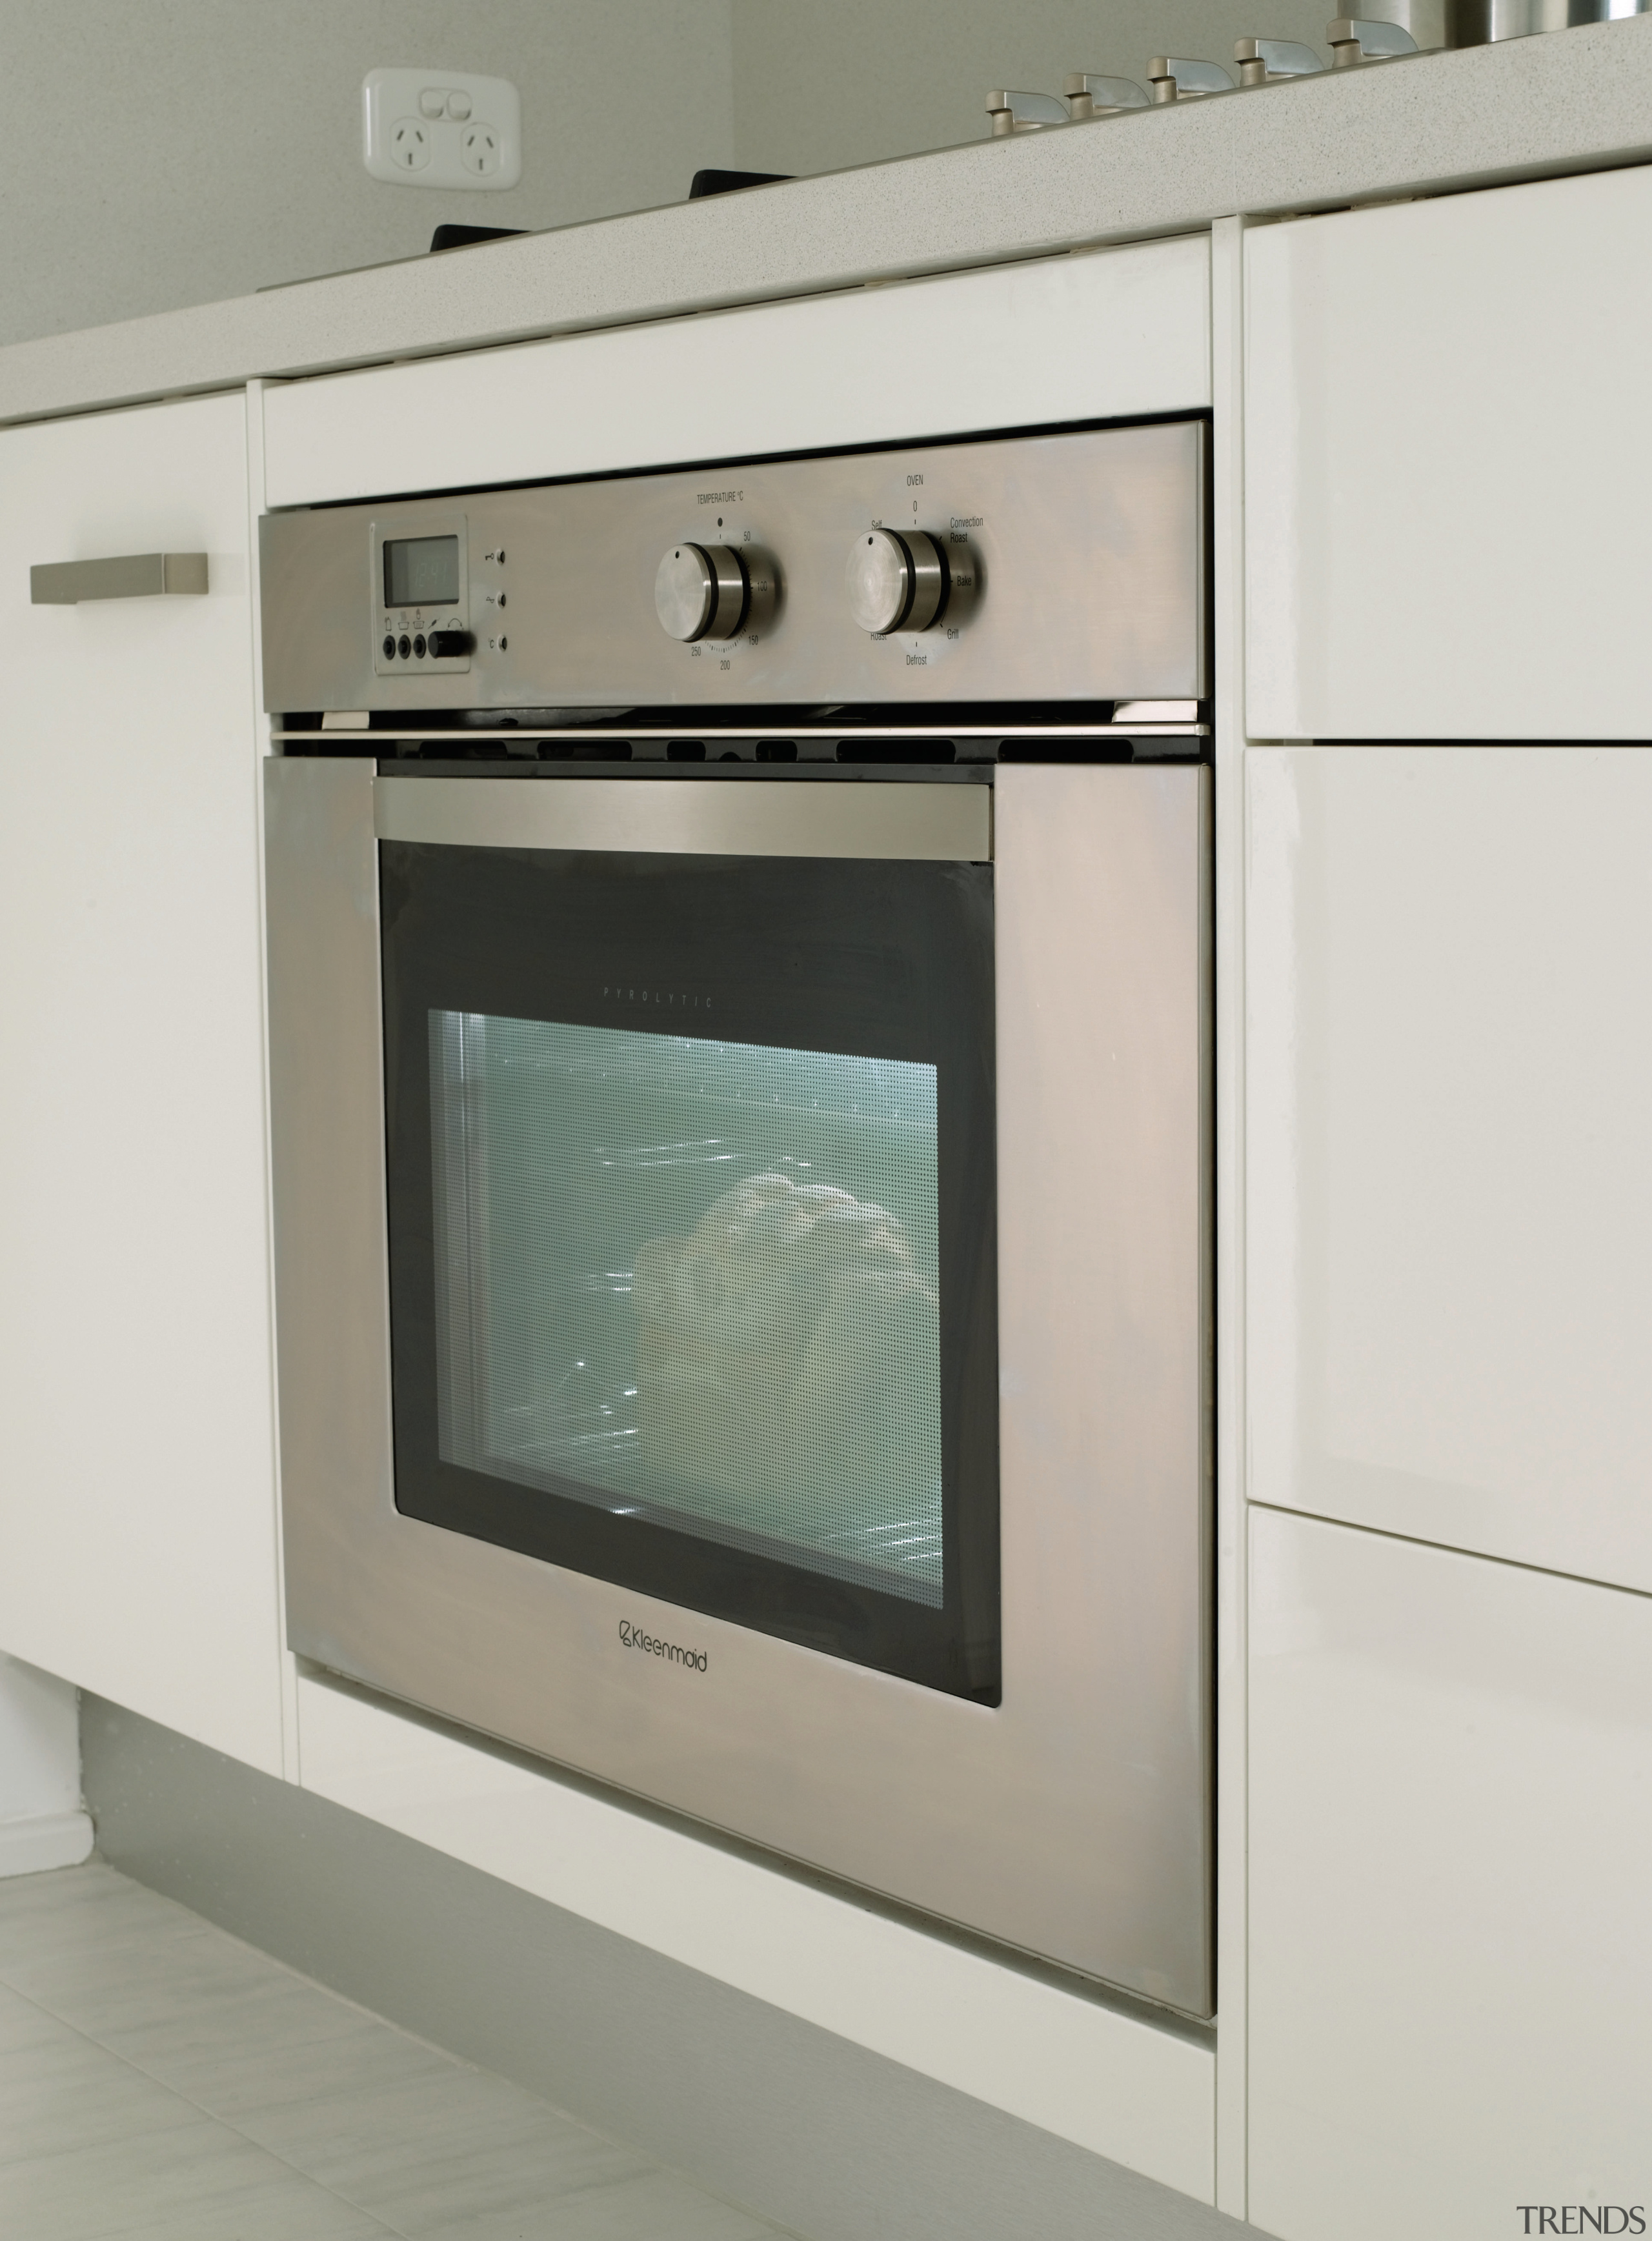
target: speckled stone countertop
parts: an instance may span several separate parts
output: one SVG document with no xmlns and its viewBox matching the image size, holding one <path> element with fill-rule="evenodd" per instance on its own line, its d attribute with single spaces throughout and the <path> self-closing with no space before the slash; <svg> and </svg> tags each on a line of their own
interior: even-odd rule
<svg viewBox="0 0 1652 2241">
<path fill-rule="evenodd" d="M 1313 211 L 1652 160 L 1652 17 L 1644 16 L 1489 46 L 1407 59 L 996 142 L 988 142 L 301 283 L 268 292 L 10 345 L 0 351 L 0 422 L 619 324 L 1199 229 L 1221 216 Z"/>
</svg>

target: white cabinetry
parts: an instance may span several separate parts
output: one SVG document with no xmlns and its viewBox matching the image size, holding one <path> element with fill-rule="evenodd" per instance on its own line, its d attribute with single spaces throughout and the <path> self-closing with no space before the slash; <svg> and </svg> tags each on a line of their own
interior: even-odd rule
<svg viewBox="0 0 1652 2241">
<path fill-rule="evenodd" d="M 1652 2203 L 1646 2088 L 1652 2057 L 1652 1922 L 1646 1903 L 1646 1863 L 1652 1836 L 1652 1603 L 1642 1597 L 1260 1509 L 1253 1513 L 1250 1782 L 1250 2218 L 1287 2241 L 1498 2241 L 1522 2230 L 1516 2206 Z"/>
<path fill-rule="evenodd" d="M 266 401 L 268 504 L 276 506 L 769 453 L 945 436 L 989 428 L 1194 410 L 1210 403 L 1210 254 L 1205 237 L 1191 237 L 928 279 L 295 382 L 270 391 Z"/>
<path fill-rule="evenodd" d="M 271 1771 L 282 1766 L 263 1110 L 257 764 L 250 582 L 246 402 L 237 395 L 0 432 L 0 505 L 9 559 L 0 592 L 0 1648 Z M 29 564 L 161 551 L 209 553 L 210 594 L 31 606 Z"/>
<path fill-rule="evenodd" d="M 1251 749 L 1247 766 L 1247 1346 L 1251 1494 L 1267 1502 L 1652 1590 L 1652 753 L 1631 748 Z"/>
<path fill-rule="evenodd" d="M 1644 739 L 1652 737 L 1652 670 L 1644 655 L 1652 552 L 1644 528 L 1652 498 L 1652 419 L 1642 405 L 1652 378 L 1652 295 L 1641 282 L 1652 246 L 1652 171 L 1642 167 L 1257 228 L 1247 236 L 1246 500 L 1247 560 L 1247 729 L 1253 738 Z"/>
</svg>

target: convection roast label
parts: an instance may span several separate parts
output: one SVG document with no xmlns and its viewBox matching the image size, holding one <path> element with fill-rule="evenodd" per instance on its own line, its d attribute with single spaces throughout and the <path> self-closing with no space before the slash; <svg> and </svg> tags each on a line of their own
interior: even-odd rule
<svg viewBox="0 0 1652 2241">
<path fill-rule="evenodd" d="M 625 1619 L 619 1622 L 619 1636 L 625 1647 L 700 1673 L 707 1670 L 707 1656 L 704 1650 L 692 1650 L 649 1635 Z"/>
</svg>

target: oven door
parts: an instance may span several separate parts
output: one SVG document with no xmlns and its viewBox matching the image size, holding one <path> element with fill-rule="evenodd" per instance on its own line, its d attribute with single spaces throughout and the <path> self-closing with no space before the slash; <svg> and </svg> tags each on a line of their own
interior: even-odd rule
<svg viewBox="0 0 1652 2241">
<path fill-rule="evenodd" d="M 286 1612 L 291 1647 L 319 1665 L 1000 1942 L 1201 2015 L 1210 2007 L 1210 1318 L 1209 771 L 1199 767 L 1023 766 L 917 780 L 804 773 L 402 775 L 361 759 L 273 759 L 265 771 L 272 1150 Z"/>
<path fill-rule="evenodd" d="M 813 786 L 766 787 L 770 853 L 706 853 L 686 823 L 682 852 L 636 848 L 638 806 L 705 812 L 728 792 L 706 781 L 587 780 L 570 799 L 567 784 L 408 778 L 378 786 L 396 1505 L 403 1515 L 937 1689 L 995 1702 L 1000 1669 L 992 866 L 942 853 L 987 843 L 987 788 L 855 788 L 870 841 L 933 853 L 896 858 L 805 853 L 836 846 Z M 937 813 L 896 837 L 879 812 L 892 804 Z M 484 840 L 477 806 L 502 813 Z"/>
</svg>

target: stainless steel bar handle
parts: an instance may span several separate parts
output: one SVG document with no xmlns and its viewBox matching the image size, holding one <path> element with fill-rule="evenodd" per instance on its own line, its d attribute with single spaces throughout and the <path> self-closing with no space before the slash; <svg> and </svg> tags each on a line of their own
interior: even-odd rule
<svg viewBox="0 0 1652 2241">
<path fill-rule="evenodd" d="M 1311 48 L 1301 43 L 1262 37 L 1246 37 L 1235 42 L 1234 55 L 1241 88 L 1322 72 L 1324 66 Z"/>
<path fill-rule="evenodd" d="M 208 557 L 204 552 L 157 553 L 33 565 L 30 569 L 30 599 L 32 604 L 71 604 L 100 599 L 204 595 L 208 592 Z"/>
<path fill-rule="evenodd" d="M 1066 124 L 1071 120 L 1067 102 L 1039 92 L 998 89 L 989 93 L 987 105 L 992 137 L 1003 137 Z"/>
<path fill-rule="evenodd" d="M 1235 81 L 1222 66 L 1202 59 L 1157 57 L 1148 64 L 1149 89 L 1155 105 L 1172 103 L 1180 98 L 1203 97 L 1235 90 Z"/>
<path fill-rule="evenodd" d="M 373 783 L 375 830 L 378 839 L 427 845 L 609 853 L 966 862 L 992 861 L 992 789 L 975 784 L 712 785 L 692 779 L 549 779 L 534 781 L 379 777 Z"/>
<path fill-rule="evenodd" d="M 1415 39 L 1406 27 L 1383 19 L 1336 18 L 1327 26 L 1327 37 L 1335 68 L 1345 68 L 1374 61 L 1407 56 L 1419 51 Z"/>
<path fill-rule="evenodd" d="M 1065 80 L 1064 95 L 1073 121 L 1114 115 L 1128 110 L 1143 109 L 1152 105 L 1147 92 L 1134 81 L 1090 73 L 1070 73 Z"/>
</svg>

